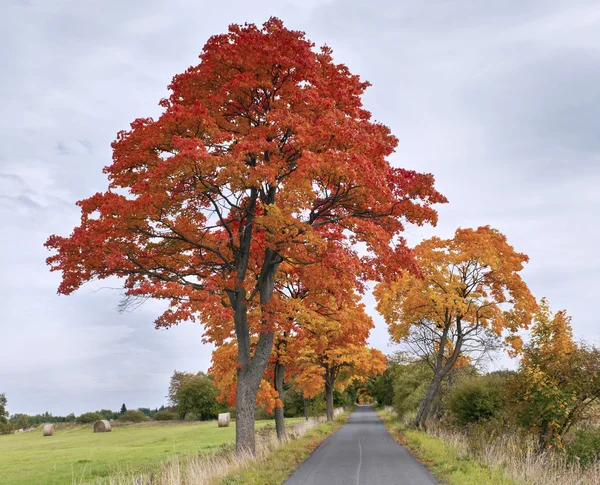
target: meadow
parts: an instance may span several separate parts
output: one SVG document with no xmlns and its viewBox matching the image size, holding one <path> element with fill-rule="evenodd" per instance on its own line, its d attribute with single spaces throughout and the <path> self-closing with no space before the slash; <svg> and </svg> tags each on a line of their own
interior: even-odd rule
<svg viewBox="0 0 600 485">
<path fill-rule="evenodd" d="M 153 423 L 116 427 L 109 433 L 93 433 L 91 425 L 69 429 L 57 429 L 56 435 L 43 438 L 41 429 L 18 434 L 0 436 L 0 482 L 4 485 L 57 485 L 93 482 L 98 478 L 106 477 L 119 472 L 148 472 L 158 468 L 161 463 L 174 456 L 186 456 L 214 452 L 222 446 L 233 442 L 235 438 L 235 423 L 225 428 L 218 428 L 215 422 Z M 257 431 L 274 422 L 265 420 L 256 422 Z M 302 418 L 291 418 L 288 423 L 298 422 Z"/>
</svg>

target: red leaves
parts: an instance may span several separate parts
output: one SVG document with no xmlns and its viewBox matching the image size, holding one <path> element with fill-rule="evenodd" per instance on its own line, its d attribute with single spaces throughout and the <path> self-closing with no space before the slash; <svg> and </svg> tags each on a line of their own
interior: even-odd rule
<svg viewBox="0 0 600 485">
<path fill-rule="evenodd" d="M 372 121 L 370 113 L 362 107 L 361 96 L 369 84 L 350 72 L 346 66 L 333 63 L 329 47 L 317 51 L 303 33 L 286 29 L 279 19 L 272 18 L 261 27 L 250 24 L 230 26 L 228 33 L 211 37 L 203 48 L 199 64 L 172 78 L 170 97 L 159 102 L 165 110 L 158 119 L 138 118 L 114 140 L 112 164 L 104 169 L 110 180 L 109 190 L 79 202 L 82 212 L 81 223 L 69 237 L 50 236 L 46 244 L 55 253 L 47 260 L 53 271 L 62 271 L 63 279 L 58 292 L 69 294 L 91 278 L 123 277 L 128 295 L 167 299 L 171 308 L 156 321 L 159 326 L 170 326 L 182 320 L 198 320 L 207 327 L 206 338 L 220 344 L 233 337 L 232 310 L 227 303 L 232 294 L 243 295 L 252 335 L 273 330 L 278 314 L 257 301 L 257 284 L 268 253 L 275 255 L 304 288 L 324 287 L 330 289 L 307 303 L 310 312 L 321 306 L 329 309 L 335 299 L 339 313 L 368 279 L 381 279 L 406 270 L 418 271 L 401 235 L 405 221 L 416 224 L 435 223 L 437 215 L 430 205 L 446 201 L 433 187 L 433 176 L 391 167 L 387 159 L 398 143 L 387 127 Z M 346 278 L 350 285 L 331 285 L 327 282 Z M 311 264 L 321 264 L 317 270 L 306 270 Z"/>
</svg>

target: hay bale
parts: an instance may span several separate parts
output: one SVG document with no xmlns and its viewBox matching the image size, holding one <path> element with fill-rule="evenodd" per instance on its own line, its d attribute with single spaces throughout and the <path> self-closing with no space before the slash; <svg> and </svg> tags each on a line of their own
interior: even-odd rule
<svg viewBox="0 0 600 485">
<path fill-rule="evenodd" d="M 228 412 L 226 413 L 220 413 L 218 416 L 218 427 L 228 427 L 230 423 L 230 413 Z"/>
<path fill-rule="evenodd" d="M 55 429 L 54 424 L 45 424 L 43 430 L 43 436 L 53 436 L 55 433 Z"/>
<path fill-rule="evenodd" d="M 107 420 L 100 420 L 95 422 L 93 429 L 94 433 L 99 432 L 109 432 L 112 430 L 110 422 Z"/>
</svg>

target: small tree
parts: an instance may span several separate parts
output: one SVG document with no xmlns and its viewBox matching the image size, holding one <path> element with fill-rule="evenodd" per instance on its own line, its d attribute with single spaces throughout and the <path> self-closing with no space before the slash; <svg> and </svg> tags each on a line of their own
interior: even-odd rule
<svg viewBox="0 0 600 485">
<path fill-rule="evenodd" d="M 103 419 L 109 420 L 113 420 L 118 419 L 118 418 L 122 413 L 115 412 L 111 410 L 106 409 L 102 409 L 97 413 L 101 415 Z"/>
<path fill-rule="evenodd" d="M 486 226 L 475 229 L 458 229 L 453 239 L 444 240 L 434 237 L 419 244 L 413 251 L 422 271 L 422 277 L 406 272 L 397 280 L 380 284 L 375 291 L 378 302 L 378 309 L 389 325 L 391 334 L 396 341 L 411 341 L 416 352 L 427 360 L 432 369 L 433 376 L 417 414 L 415 422 L 418 427 L 424 427 L 431 414 L 433 404 L 440 391 L 443 381 L 452 369 L 469 363 L 471 358 L 489 350 L 490 343 L 507 331 L 506 343 L 518 349 L 522 343 L 515 332 L 527 327 L 536 308 L 536 302 L 519 274 L 528 259 L 526 255 L 516 252 L 499 231 Z"/>
<path fill-rule="evenodd" d="M 102 415 L 96 412 L 89 412 L 83 414 L 78 417 L 77 418 L 76 422 L 79 424 L 88 424 L 93 423 L 104 418 L 103 417 Z"/>
<path fill-rule="evenodd" d="M 217 396 L 219 395 L 219 391 L 215 385 L 212 378 L 201 373 L 184 382 L 180 388 L 176 396 L 179 413 L 185 415 L 192 412 L 198 420 L 204 420 L 215 419 L 221 407 L 217 401 Z"/>
<path fill-rule="evenodd" d="M 192 379 L 196 376 L 196 374 L 185 372 L 180 372 L 174 369 L 174 372 L 170 379 L 167 399 L 168 397 L 170 404 L 178 409 L 179 416 L 181 420 L 184 420 L 187 411 L 179 407 L 179 392 L 185 382 L 187 382 Z"/>
<path fill-rule="evenodd" d="M 580 420 L 585 409 L 600 398 L 600 349 L 582 343 L 578 344 L 574 341 L 570 324 L 571 320 L 564 310 L 552 315 L 547 300 L 543 299 L 536 315 L 530 343 L 523 348 L 518 374 L 509 380 L 509 388 L 512 399 L 516 404 L 516 414 L 521 424 L 538 432 L 540 448 L 561 447 L 564 435 Z"/>
<path fill-rule="evenodd" d="M 7 399 L 4 393 L 0 394 L 0 423 L 6 424 L 7 423 L 9 414 L 6 408 L 7 403 Z"/>
<path fill-rule="evenodd" d="M 125 404 L 126 403 L 123 403 L 120 410 L 120 415 L 122 415 L 127 412 L 127 408 Z"/>
</svg>

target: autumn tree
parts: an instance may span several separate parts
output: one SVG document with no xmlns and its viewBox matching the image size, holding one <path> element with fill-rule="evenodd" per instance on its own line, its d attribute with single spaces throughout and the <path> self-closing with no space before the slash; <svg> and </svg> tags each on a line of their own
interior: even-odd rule
<svg viewBox="0 0 600 485">
<path fill-rule="evenodd" d="M 327 421 L 333 420 L 333 392 L 336 387 L 340 392 L 355 381 L 363 383 L 373 376 L 384 373 L 386 366 L 386 358 L 379 350 L 367 348 L 367 339 L 373 326 L 372 320 L 364 311 L 364 306 L 356 301 L 353 306 L 343 306 L 333 315 L 315 317 L 301 325 L 300 336 L 294 341 L 297 357 L 295 385 L 302 389 L 306 397 L 313 397 L 323 391 L 325 392 Z"/>
<path fill-rule="evenodd" d="M 294 379 L 294 386 L 309 398 L 326 391 L 328 416 L 333 417 L 333 389 L 342 390 L 354 380 L 362 380 L 385 367 L 385 359 L 379 352 L 366 349 L 366 342 L 373 324 L 360 303 L 360 295 L 365 289 L 360 276 L 360 262 L 356 255 L 347 251 L 343 247 L 330 245 L 326 255 L 321 261 L 309 267 L 302 265 L 296 267 L 287 263 L 282 264 L 276 281 L 273 305 L 276 309 L 274 350 L 265 371 L 256 403 L 275 413 L 277 436 L 282 440 L 285 436 L 285 428 L 283 403 L 284 383 Z M 214 374 L 221 390 L 221 398 L 231 403 L 235 402 L 235 374 L 234 370 L 235 344 L 231 342 L 219 342 L 217 348 L 213 354 L 210 372 Z M 251 346 L 257 341 L 254 336 Z"/>
<path fill-rule="evenodd" d="M 387 159 L 398 143 L 387 127 L 371 120 L 371 114 L 362 107 L 361 96 L 368 85 L 343 65 L 335 64 L 328 46 L 317 51 L 301 32 L 286 29 L 280 20 L 272 18 L 261 27 L 251 24 L 230 26 L 228 33 L 211 37 L 203 48 L 199 64 L 172 78 L 169 97 L 159 102 L 164 111 L 158 119 L 140 118 L 133 122 L 130 130 L 120 132 L 113 144 L 113 162 L 104 169 L 110 181 L 108 190 L 79 202 L 82 221 L 69 237 L 51 236 L 45 244 L 54 251 L 47 264 L 64 275 L 58 293 L 70 294 L 88 280 L 122 276 L 128 298 L 164 298 L 171 306 L 155 323 L 166 328 L 184 320 L 195 320 L 209 327 L 228 320 L 234 323 L 238 354 L 236 447 L 238 451 L 255 452 L 254 402 L 274 341 L 271 302 L 276 274 L 284 261 L 307 265 L 319 260 L 326 241 L 349 246 L 360 243 L 365 270 L 374 276 L 389 259 L 393 243 L 403 258 L 392 265 L 399 269 L 414 264 L 401 238 L 404 222 L 423 224 L 437 220 L 431 204 L 446 200 L 433 189 L 433 176 L 391 167 Z M 251 335 L 259 337 L 253 349 L 250 345 Z M 258 317 L 248 320 L 250 306 Z"/>
<path fill-rule="evenodd" d="M 475 229 L 458 229 L 453 239 L 445 240 L 435 237 L 420 243 L 413 251 L 421 270 L 422 278 L 408 272 L 391 282 L 381 283 L 375 290 L 379 311 L 389 325 L 392 337 L 398 342 L 410 340 L 415 334 L 429 340 L 423 349 L 434 349 L 433 358 L 427 360 L 433 371 L 433 376 L 417 414 L 416 426 L 424 427 L 444 379 L 454 367 L 469 363 L 469 353 L 484 350 L 492 333 L 498 336 L 504 335 L 506 343 L 517 349 L 521 342 L 516 332 L 527 327 L 536 308 L 536 302 L 519 274 L 528 259 L 526 255 L 516 252 L 499 231 L 486 226 Z"/>
<path fill-rule="evenodd" d="M 600 398 L 600 349 L 575 341 L 572 334 L 571 319 L 564 310 L 553 314 L 546 299 L 541 300 L 538 311 L 535 316 L 530 341 L 523 349 L 518 373 L 509 379 L 508 389 L 515 407 L 515 413 L 520 423 L 538 433 L 540 448 L 561 447 L 564 435 L 582 418 L 585 410 Z"/>
</svg>

